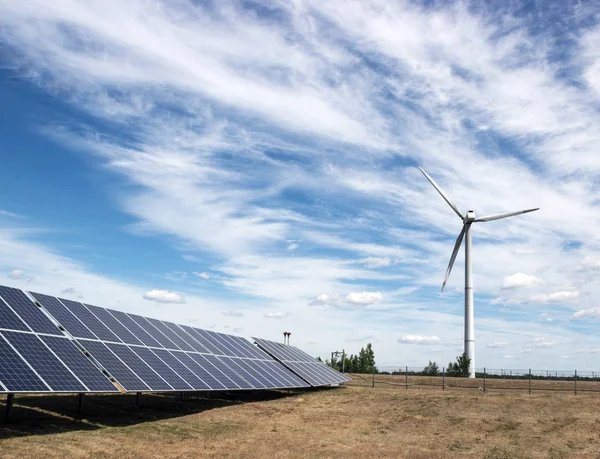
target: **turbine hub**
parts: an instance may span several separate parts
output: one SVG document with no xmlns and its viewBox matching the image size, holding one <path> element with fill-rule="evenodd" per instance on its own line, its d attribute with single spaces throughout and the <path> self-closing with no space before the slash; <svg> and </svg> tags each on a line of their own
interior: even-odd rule
<svg viewBox="0 0 600 459">
<path fill-rule="evenodd" d="M 472 210 L 468 210 L 464 220 L 466 224 L 467 222 L 471 222 L 476 219 L 475 215 L 475 212 Z"/>
</svg>

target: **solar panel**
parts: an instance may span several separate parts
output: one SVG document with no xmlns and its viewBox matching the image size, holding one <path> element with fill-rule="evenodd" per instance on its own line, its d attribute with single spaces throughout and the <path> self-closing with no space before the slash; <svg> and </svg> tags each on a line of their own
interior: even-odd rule
<svg viewBox="0 0 600 459">
<path fill-rule="evenodd" d="M 183 340 L 161 321 L 156 319 L 150 318 L 146 318 L 151 324 L 161 332 L 172 342 L 177 346 L 175 348 L 171 347 L 171 349 L 179 349 L 189 351 L 194 351 L 194 349 Z"/>
<path fill-rule="evenodd" d="M 350 379 L 313 358 L 308 354 L 293 346 L 283 344 L 263 339 L 253 338 L 261 349 L 267 352 L 290 369 L 300 377 L 314 386 L 337 384 L 349 381 Z"/>
<path fill-rule="evenodd" d="M 210 366 L 201 364 L 192 356 L 199 356 L 199 354 L 189 354 L 182 351 L 171 351 L 171 354 L 174 356 L 191 371 L 192 371 L 197 378 L 205 385 L 206 385 L 208 390 L 220 390 L 237 387 L 234 384 L 218 371 L 212 370 Z"/>
<path fill-rule="evenodd" d="M 18 354 L 0 334 L 0 380 L 8 392 L 23 392 L 27 393 L 40 392 L 47 392 L 51 390 L 42 380 Z"/>
<path fill-rule="evenodd" d="M 119 392 L 115 386 L 75 345 L 70 339 L 61 337 L 47 336 L 38 336 L 62 361 L 79 379 L 86 386 L 90 392 Z"/>
<path fill-rule="evenodd" d="M 111 343 L 107 343 L 107 347 L 118 357 L 148 386 L 154 391 L 169 391 L 174 389 L 166 382 L 147 364 L 135 353 L 126 345 Z"/>
<path fill-rule="evenodd" d="M 67 308 L 74 315 L 92 331 L 97 338 L 101 340 L 113 342 L 121 342 L 119 338 L 109 329 L 91 312 L 81 303 L 78 303 L 70 300 L 60 299 L 60 300 Z M 66 324 L 62 324 L 66 329 Z M 71 332 L 67 327 L 67 331 Z"/>
<path fill-rule="evenodd" d="M 222 354 L 222 350 L 215 346 L 200 333 L 198 329 L 191 327 L 182 325 L 181 328 L 185 330 L 189 334 L 201 344 L 210 352 L 214 354 Z"/>
<path fill-rule="evenodd" d="M 19 316 L 33 331 L 43 333 L 58 335 L 62 335 L 62 333 L 58 328 L 42 311 L 39 307 L 20 290 L 15 288 L 0 286 L 0 296 Z M 21 331 L 22 328 L 15 328 Z M 16 329 L 11 327 L 5 327 L 9 328 Z"/>
<path fill-rule="evenodd" d="M 194 389 L 194 387 L 188 383 L 169 366 L 154 353 L 153 353 L 151 349 L 141 347 L 133 346 L 130 349 L 134 352 L 155 371 L 175 390 L 185 391 Z"/>
<path fill-rule="evenodd" d="M 139 340 L 147 346 L 154 347 L 162 347 L 162 345 L 148 333 L 136 322 L 128 315 L 126 313 L 119 311 L 107 309 L 108 312 L 112 315 L 124 326 Z"/>
<path fill-rule="evenodd" d="M 170 351 L 162 349 L 152 349 L 151 352 L 161 359 L 168 366 L 180 377 L 195 390 L 207 390 L 212 389 L 209 384 L 198 377 L 190 366 L 189 362 L 185 362 L 183 357 L 184 353 L 179 351 Z"/>
<path fill-rule="evenodd" d="M 178 347 L 161 332 L 155 327 L 144 317 L 138 315 L 132 314 L 127 314 L 133 321 L 137 323 L 140 327 L 163 347 L 167 349 L 178 349 Z"/>
<path fill-rule="evenodd" d="M 142 380 L 109 349 L 104 343 L 96 341 L 77 340 L 98 362 L 126 391 L 139 392 L 148 391 L 152 390 Z"/>
<path fill-rule="evenodd" d="M 197 371 L 199 371 L 198 375 L 203 374 L 203 380 L 207 377 L 212 377 L 215 385 L 214 380 L 215 380 L 224 388 L 230 390 L 235 390 L 240 389 L 240 386 L 235 383 L 230 377 L 236 378 L 232 370 L 224 368 L 225 372 L 206 359 L 206 357 L 200 354 L 187 354 L 187 356 L 193 360 L 200 369 Z M 231 377 L 227 375 L 228 372 L 231 376 Z"/>
<path fill-rule="evenodd" d="M 232 381 L 233 381 L 236 386 L 241 389 L 253 389 L 253 387 L 244 377 L 240 375 L 232 369 L 224 362 L 217 357 L 213 355 L 205 355 L 197 354 L 198 357 L 203 358 L 220 371 Z"/>
<path fill-rule="evenodd" d="M 0 297 L 0 328 L 4 329 L 17 330 L 28 331 L 29 328 L 4 301 Z"/>
<path fill-rule="evenodd" d="M 183 341 L 192 349 L 198 352 L 205 353 L 209 353 L 209 351 L 203 346 L 190 336 L 177 325 L 173 323 L 162 321 L 162 323 L 172 331 L 176 335 Z"/>
<path fill-rule="evenodd" d="M 104 308 L 99 307 L 86 304 L 85 306 L 113 333 L 123 342 L 129 344 L 136 344 L 140 345 L 144 344 L 138 339 L 125 327 Z"/>
<path fill-rule="evenodd" d="M 254 388 L 271 388 L 275 387 L 268 381 L 263 377 L 259 375 L 255 375 L 251 368 L 249 368 L 242 360 L 228 357 L 219 357 L 222 361 L 239 375 L 243 377 L 243 379 L 250 383 Z"/>
<path fill-rule="evenodd" d="M 31 292 L 31 294 L 57 321 L 61 325 L 74 337 L 95 339 L 97 337 L 57 298 L 39 293 Z"/>
<path fill-rule="evenodd" d="M 88 390 L 70 371 L 49 349 L 36 335 L 28 333 L 3 331 L 2 333 L 5 338 L 30 365 L 35 371 L 47 384 L 53 391 L 62 392 L 85 392 Z"/>
</svg>

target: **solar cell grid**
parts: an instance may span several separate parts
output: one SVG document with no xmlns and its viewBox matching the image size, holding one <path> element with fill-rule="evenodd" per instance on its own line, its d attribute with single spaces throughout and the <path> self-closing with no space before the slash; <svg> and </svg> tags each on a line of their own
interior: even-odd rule
<svg viewBox="0 0 600 459">
<path fill-rule="evenodd" d="M 246 369 L 244 364 L 240 362 L 240 360 L 229 357 L 220 357 L 221 360 L 234 371 L 243 378 L 255 388 L 265 388 L 271 385 L 263 378 L 255 378 L 253 374 L 250 373 L 250 369 Z"/>
<path fill-rule="evenodd" d="M 155 391 L 165 391 L 172 390 L 172 387 L 161 378 L 157 373 L 126 345 L 120 344 L 108 343 L 107 346 L 151 389 Z"/>
<path fill-rule="evenodd" d="M 217 351 L 213 353 L 220 355 L 226 355 L 230 353 L 226 346 L 224 346 L 222 342 L 215 337 L 214 334 L 206 330 L 200 329 L 195 329 L 198 334 L 204 337 L 204 339 L 208 341 Z"/>
<path fill-rule="evenodd" d="M 5 303 L 1 298 L 0 300 L 0 328 L 15 330 L 29 331 L 30 330 L 27 326 Z"/>
<path fill-rule="evenodd" d="M 227 355 L 234 355 L 240 357 L 252 357 L 239 343 L 232 339 L 232 337 L 224 334 L 218 333 L 218 337 L 228 346 L 228 348 L 232 350 L 232 353 Z"/>
<path fill-rule="evenodd" d="M 160 343 L 157 341 L 141 327 L 138 323 L 133 320 L 130 316 L 123 312 L 114 310 L 106 310 L 111 314 L 139 340 L 147 346 L 154 347 L 162 347 Z"/>
<path fill-rule="evenodd" d="M 138 392 L 148 391 L 151 389 L 137 376 L 102 342 L 95 341 L 77 340 L 100 364 L 126 391 Z"/>
<path fill-rule="evenodd" d="M 194 388 L 184 380 L 176 373 L 155 354 L 150 349 L 146 348 L 132 346 L 130 349 L 134 352 L 155 371 L 175 390 L 190 390 Z"/>
<path fill-rule="evenodd" d="M 77 337 L 95 339 L 96 337 L 79 319 L 66 308 L 58 298 L 34 292 L 30 292 L 33 297 L 66 329 L 72 336 Z"/>
<path fill-rule="evenodd" d="M 170 322 L 162 321 L 165 326 L 167 327 L 176 335 L 183 341 L 192 349 L 198 352 L 207 353 L 207 349 L 190 336 L 176 324 Z"/>
<path fill-rule="evenodd" d="M 187 326 L 180 326 L 201 344 L 210 352 L 214 354 L 220 354 L 222 353 L 221 349 L 215 346 L 205 337 L 195 328 Z"/>
<path fill-rule="evenodd" d="M 90 391 L 97 392 L 119 392 L 112 383 L 68 338 L 48 336 L 40 336 L 40 338 L 87 387 Z"/>
<path fill-rule="evenodd" d="M 186 360 L 186 354 L 181 351 L 170 351 L 162 349 L 152 349 L 152 352 L 168 365 L 175 372 L 196 390 L 207 390 L 211 389 L 209 383 L 205 382 L 196 375 L 193 366 L 190 366 L 190 362 Z M 191 363 L 195 365 L 195 362 L 191 361 Z"/>
<path fill-rule="evenodd" d="M 47 392 L 51 390 L 35 373 L 0 334 L 0 378 L 4 387 L 10 392 Z"/>
<path fill-rule="evenodd" d="M 145 317 L 133 314 L 126 314 L 134 321 L 147 333 L 158 342 L 162 345 L 161 346 L 167 349 L 178 349 L 178 347 L 161 332 L 148 321 Z"/>
<path fill-rule="evenodd" d="M 237 373 L 233 370 L 224 362 L 219 358 L 215 356 L 211 355 L 204 355 L 196 354 L 201 357 L 202 357 L 215 367 L 217 368 L 240 388 L 243 389 L 253 389 L 252 385 L 242 376 Z"/>
<path fill-rule="evenodd" d="M 143 343 L 138 339 L 113 316 L 109 313 L 107 309 L 86 304 L 85 306 L 113 333 L 124 343 L 141 345 Z"/>
<path fill-rule="evenodd" d="M 71 300 L 61 299 L 61 301 L 70 312 L 74 315 L 91 330 L 98 339 L 105 341 L 120 342 L 120 339 L 112 332 L 93 314 L 81 303 L 75 302 Z"/>
<path fill-rule="evenodd" d="M 19 289 L 4 286 L 0 286 L 0 295 L 32 330 L 41 333 L 45 333 L 57 335 L 62 335 L 62 333 L 54 323 L 44 314 L 40 308 Z M 18 330 L 22 330 L 22 328 L 15 328 Z"/>
<path fill-rule="evenodd" d="M 12 332 L 4 331 L 3 335 L 30 365 L 37 373 L 54 391 L 67 392 L 82 392 L 87 391 L 87 389 L 43 343 L 37 336 L 29 333 Z"/>
<path fill-rule="evenodd" d="M 226 387 L 221 383 L 219 378 L 220 374 L 212 373 L 208 371 L 191 356 L 196 356 L 200 354 L 191 354 L 181 351 L 169 351 L 172 355 L 194 375 L 206 389 L 213 390 L 221 390 Z"/>
<path fill-rule="evenodd" d="M 199 354 L 187 354 L 190 358 L 194 360 L 196 364 L 200 367 L 200 374 L 196 373 L 200 376 L 203 371 L 205 376 L 210 376 L 214 379 L 218 381 L 224 388 L 229 389 L 238 389 L 240 388 L 229 376 L 216 366 L 206 359 L 203 355 Z M 229 373 L 233 373 L 229 370 L 225 371 Z"/>
<path fill-rule="evenodd" d="M 176 345 L 173 349 L 179 349 L 189 351 L 194 351 L 194 349 L 190 346 L 172 331 L 161 321 L 156 319 L 150 318 L 146 318 L 151 324 L 161 332 L 172 342 Z"/>
</svg>

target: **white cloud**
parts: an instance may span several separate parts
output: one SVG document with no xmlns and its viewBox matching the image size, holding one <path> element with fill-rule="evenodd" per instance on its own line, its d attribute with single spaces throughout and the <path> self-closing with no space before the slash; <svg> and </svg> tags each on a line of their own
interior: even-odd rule
<svg viewBox="0 0 600 459">
<path fill-rule="evenodd" d="M 386 267 L 390 265 L 392 260 L 388 257 L 368 257 L 362 261 L 367 268 L 375 268 Z"/>
<path fill-rule="evenodd" d="M 185 303 L 184 298 L 179 294 L 165 290 L 154 289 L 143 294 L 144 299 L 161 303 Z"/>
<path fill-rule="evenodd" d="M 265 319 L 266 318 L 273 319 L 283 319 L 288 317 L 291 316 L 291 312 L 269 312 L 264 314 Z"/>
<path fill-rule="evenodd" d="M 406 344 L 410 344 L 429 345 L 440 344 L 441 340 L 438 336 L 434 335 L 428 336 L 414 335 L 405 335 L 399 338 L 398 342 Z"/>
<path fill-rule="evenodd" d="M 596 318 L 600 317 L 600 307 L 596 307 L 592 308 L 584 309 L 578 311 L 571 315 L 571 320 L 579 320 L 589 318 Z"/>
<path fill-rule="evenodd" d="M 351 304 L 362 305 L 368 305 L 373 304 L 382 300 L 384 298 L 380 292 L 350 292 L 346 297 L 346 302 Z"/>
<path fill-rule="evenodd" d="M 197 276 L 206 280 L 207 280 L 214 276 L 213 275 L 207 272 L 193 272 L 193 274 Z"/>
<path fill-rule="evenodd" d="M 518 273 L 505 277 L 502 284 L 502 289 L 512 289 L 520 287 L 530 287 L 536 285 L 543 284 L 544 282 L 542 279 L 537 277 L 518 272 Z"/>
<path fill-rule="evenodd" d="M 352 292 L 344 296 L 338 295 L 329 295 L 325 293 L 318 295 L 316 299 L 309 303 L 310 306 L 323 306 L 327 305 L 335 307 L 356 306 L 365 306 L 374 304 L 383 300 L 383 295 L 379 292 Z"/>
<path fill-rule="evenodd" d="M 232 310 L 228 310 L 230 311 L 226 311 L 222 312 L 222 315 L 230 317 L 244 317 L 244 313 L 242 311 Z"/>
<path fill-rule="evenodd" d="M 23 279 L 26 277 L 22 270 L 21 270 L 16 269 L 12 271 L 7 275 L 9 278 L 17 280 L 18 279 Z"/>
<path fill-rule="evenodd" d="M 24 216 L 22 215 L 11 212 L 5 210 L 1 210 L 0 208 L 0 215 L 11 218 L 24 218 Z"/>
<path fill-rule="evenodd" d="M 531 298 L 532 302 L 543 303 L 564 302 L 576 299 L 579 297 L 579 292 L 571 290 L 572 291 L 560 291 L 547 294 L 540 294 L 532 296 Z"/>
<path fill-rule="evenodd" d="M 485 345 L 487 348 L 504 348 L 506 347 L 508 343 L 505 341 L 498 341 L 494 342 L 488 343 Z"/>
<path fill-rule="evenodd" d="M 546 338 L 541 337 L 537 337 L 533 339 L 533 345 L 538 348 L 551 348 L 555 346 L 557 342 L 547 340 Z"/>
<path fill-rule="evenodd" d="M 296 243 L 292 243 L 287 246 L 287 250 L 291 251 L 295 250 L 300 246 Z"/>
</svg>

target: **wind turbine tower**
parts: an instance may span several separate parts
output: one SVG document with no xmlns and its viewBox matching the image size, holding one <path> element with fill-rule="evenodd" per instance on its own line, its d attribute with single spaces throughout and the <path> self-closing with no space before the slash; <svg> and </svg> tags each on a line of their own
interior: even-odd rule
<svg viewBox="0 0 600 459">
<path fill-rule="evenodd" d="M 442 293 L 447 282 L 458 252 L 461 246 L 464 237 L 465 240 L 465 291 L 464 302 L 465 306 L 464 315 L 464 352 L 470 360 L 469 371 L 469 378 L 475 378 L 475 345 L 472 269 L 471 247 L 472 249 L 471 230 L 472 224 L 478 222 L 488 222 L 540 210 L 535 208 L 476 218 L 474 211 L 469 210 L 463 215 L 455 203 L 450 198 L 424 170 L 419 167 L 421 171 L 428 180 L 463 222 L 463 227 L 456 241 L 449 263 L 441 289 Z"/>
</svg>

